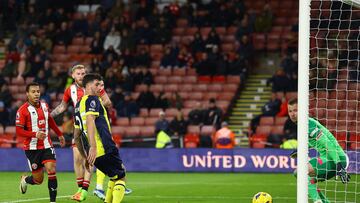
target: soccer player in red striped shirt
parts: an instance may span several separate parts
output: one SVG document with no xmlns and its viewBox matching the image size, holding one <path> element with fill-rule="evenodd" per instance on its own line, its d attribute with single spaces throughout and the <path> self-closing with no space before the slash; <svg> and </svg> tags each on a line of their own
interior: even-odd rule
<svg viewBox="0 0 360 203">
<path fill-rule="evenodd" d="M 85 90 L 82 84 L 82 80 L 86 73 L 85 66 L 81 65 L 76 65 L 71 69 L 72 77 L 75 82 L 65 90 L 63 98 L 59 106 L 56 107 L 51 113 L 52 116 L 55 117 L 62 113 L 67 109 L 68 105 L 71 101 L 74 107 L 80 101 L 84 94 Z M 78 191 L 70 198 L 73 199 L 77 196 L 77 194 L 82 192 L 82 190 L 88 191 L 89 183 L 90 185 L 91 173 L 84 169 L 84 165 L 85 161 L 83 157 L 80 155 L 79 151 L 73 141 L 74 168 L 75 174 L 77 179 Z M 112 105 L 110 100 L 104 89 L 99 93 L 105 107 L 109 109 Z M 99 197 L 104 199 L 106 195 L 102 194 L 103 197 Z"/>
<path fill-rule="evenodd" d="M 26 193 L 27 188 L 27 184 L 34 185 L 38 185 L 42 183 L 44 178 L 43 169 L 44 166 L 48 176 L 48 186 L 50 198 L 50 202 L 56 202 L 57 189 L 56 166 L 56 157 L 52 142 L 49 135 L 49 129 L 52 128 L 58 136 L 61 146 L 65 147 L 65 141 L 62 133 L 57 126 L 53 118 L 50 114 L 48 105 L 44 102 L 40 101 L 40 86 L 36 83 L 31 83 L 26 86 L 26 93 L 28 101 L 19 108 L 16 115 L 16 135 L 26 137 L 23 148 L 32 171 L 32 176 L 22 176 L 20 183 L 20 190 L 22 194 Z"/>
</svg>

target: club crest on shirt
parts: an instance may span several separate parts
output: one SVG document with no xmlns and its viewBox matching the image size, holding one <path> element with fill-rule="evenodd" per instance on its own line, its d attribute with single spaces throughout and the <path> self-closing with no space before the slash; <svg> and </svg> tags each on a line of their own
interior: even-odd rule
<svg viewBox="0 0 360 203">
<path fill-rule="evenodd" d="M 35 163 L 34 162 L 31 166 L 33 170 L 36 170 L 38 167 L 39 166 Z"/>
<path fill-rule="evenodd" d="M 19 111 L 18 113 L 17 111 L 16 118 L 17 119 L 21 118 L 20 117 Z"/>
<path fill-rule="evenodd" d="M 90 106 L 93 108 L 97 107 L 96 106 L 96 104 L 94 100 L 90 102 Z"/>
</svg>

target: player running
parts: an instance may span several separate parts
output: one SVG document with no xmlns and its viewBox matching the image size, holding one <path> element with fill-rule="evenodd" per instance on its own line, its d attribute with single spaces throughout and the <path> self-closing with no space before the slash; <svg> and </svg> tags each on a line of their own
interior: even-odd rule
<svg viewBox="0 0 360 203">
<path fill-rule="evenodd" d="M 338 143 L 336 139 L 331 132 L 316 120 L 310 117 L 308 123 L 309 128 L 308 130 L 309 148 L 312 148 L 316 150 L 320 156 L 310 159 L 308 166 L 308 194 L 311 199 L 316 203 L 330 203 L 325 196 L 321 191 L 316 188 L 316 183 L 320 181 L 325 181 L 337 176 L 341 178 L 342 183 L 348 183 L 350 180 L 350 175 L 345 171 L 349 163 L 348 158 L 346 154 Z M 297 123 L 297 99 L 293 99 L 288 102 L 288 113 L 291 120 L 295 123 Z M 297 155 L 295 151 L 291 156 L 294 158 Z M 296 170 L 295 175 L 296 177 Z"/>
<path fill-rule="evenodd" d="M 75 133 L 74 131 L 75 142 L 82 156 L 87 159 L 86 161 L 86 165 L 89 171 L 90 166 L 94 165 L 110 178 L 106 195 L 105 202 L 110 203 L 117 203 L 121 202 L 125 193 L 125 169 L 119 155 L 119 152 L 113 140 L 112 140 L 110 123 L 108 118 L 106 109 L 102 104 L 101 98 L 98 97 L 101 89 L 100 82 L 102 79 L 100 75 L 96 74 L 87 74 L 84 78 L 83 83 L 85 87 L 85 94 L 75 108 Z M 79 201 L 83 200 L 81 197 Z"/>
<path fill-rule="evenodd" d="M 26 86 L 26 93 L 28 101 L 19 108 L 16 115 L 16 135 L 26 137 L 23 148 L 27 157 L 32 174 L 31 176 L 22 176 L 19 187 L 22 194 L 25 194 L 27 189 L 27 184 L 34 185 L 40 185 L 43 181 L 44 176 L 43 171 L 44 166 L 48 176 L 48 188 L 51 203 L 56 202 L 57 190 L 56 165 L 56 155 L 49 134 L 49 128 L 53 129 L 58 136 L 61 146 L 65 147 L 65 140 L 61 132 L 57 126 L 53 118 L 49 113 L 49 106 L 44 102 L 40 101 L 40 84 L 32 82 Z"/>
<path fill-rule="evenodd" d="M 76 65 L 71 69 L 72 77 L 75 82 L 69 87 L 65 90 L 63 98 L 59 106 L 56 107 L 51 113 L 52 116 L 55 117 L 67 110 L 68 104 L 72 101 L 74 108 L 81 99 L 84 94 L 84 88 L 82 83 L 85 72 L 85 66 L 81 65 Z M 73 144 L 74 165 L 74 169 L 77 180 L 78 189 L 76 193 L 70 198 L 73 199 L 81 193 L 83 194 L 85 193 L 81 191 L 87 191 L 90 184 L 91 173 L 85 170 L 84 169 L 84 159 L 83 159 L 75 145 Z M 104 106 L 111 109 L 111 102 L 108 96 L 104 90 L 99 94 L 102 99 Z M 105 198 L 104 191 L 96 191 L 93 193 L 101 199 Z"/>
</svg>

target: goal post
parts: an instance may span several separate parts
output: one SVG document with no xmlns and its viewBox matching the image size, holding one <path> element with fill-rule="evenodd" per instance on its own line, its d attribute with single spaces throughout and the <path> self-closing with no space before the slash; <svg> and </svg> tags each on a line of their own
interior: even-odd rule
<svg viewBox="0 0 360 203">
<path fill-rule="evenodd" d="M 358 176 L 360 172 L 360 64 L 360 0 L 299 0 L 299 8 L 298 75 L 298 136 L 297 203 L 313 202 L 308 197 L 308 159 L 309 155 L 308 142 L 308 118 L 312 117 L 316 119 L 332 133 L 349 158 L 347 171 L 352 175 L 351 182 L 344 184 L 334 178 L 316 184 L 330 202 L 360 202 L 360 190 Z M 342 155 L 341 150 L 335 150 Z"/>
<path fill-rule="evenodd" d="M 309 79 L 309 52 L 310 20 L 310 0 L 299 0 L 299 24 L 298 57 L 298 140 L 297 181 L 297 203 L 308 203 L 308 184 L 307 186 L 308 176 L 307 178 L 308 170 L 307 166 L 308 158 L 308 137 L 303 135 L 307 135 L 308 127 L 308 113 L 309 93 L 308 89 Z"/>
</svg>

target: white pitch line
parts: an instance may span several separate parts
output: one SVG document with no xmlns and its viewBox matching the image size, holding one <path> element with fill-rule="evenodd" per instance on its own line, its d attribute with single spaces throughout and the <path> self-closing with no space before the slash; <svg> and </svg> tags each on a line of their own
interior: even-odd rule
<svg viewBox="0 0 360 203">
<path fill-rule="evenodd" d="M 46 197 L 42 198 L 36 198 L 32 199 L 18 200 L 11 201 L 1 202 L 0 203 L 12 203 L 25 202 L 29 202 L 43 200 L 48 200 L 49 198 L 50 197 Z M 68 198 L 72 197 L 70 196 L 72 195 L 67 195 L 65 196 L 57 196 L 57 199 Z"/>
</svg>

